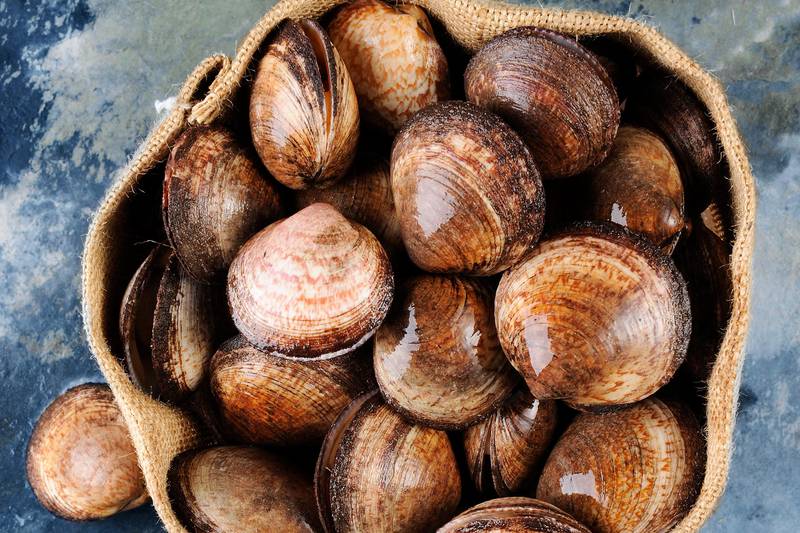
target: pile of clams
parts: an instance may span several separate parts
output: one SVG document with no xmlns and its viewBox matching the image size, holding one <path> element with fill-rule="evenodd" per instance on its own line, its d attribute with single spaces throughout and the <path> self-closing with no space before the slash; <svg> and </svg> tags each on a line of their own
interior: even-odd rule
<svg viewBox="0 0 800 533">
<path fill-rule="evenodd" d="M 535 27 L 519 27 L 494 37 L 465 62 L 447 57 L 441 35 L 423 10 L 413 5 L 357 0 L 318 20 L 284 20 L 268 38 L 252 65 L 247 109 L 235 103 L 223 124 L 190 127 L 176 139 L 164 168 L 162 203 L 163 233 L 132 251 L 141 262 L 125 269 L 129 282 L 119 301 L 118 355 L 133 384 L 155 399 L 191 413 L 214 446 L 183 452 L 170 465 L 166 484 L 175 514 L 189 531 L 460 532 L 486 531 L 600 533 L 667 531 L 686 515 L 698 493 L 705 465 L 701 393 L 730 313 L 725 168 L 704 108 L 690 90 L 632 54 L 621 42 L 584 41 Z M 47 408 L 34 431 L 28 451 L 28 476 L 36 497 L 53 513 L 75 520 L 100 518 L 142 504 L 148 496 L 122 416 L 107 387 L 87 385 L 68 391 Z"/>
</svg>

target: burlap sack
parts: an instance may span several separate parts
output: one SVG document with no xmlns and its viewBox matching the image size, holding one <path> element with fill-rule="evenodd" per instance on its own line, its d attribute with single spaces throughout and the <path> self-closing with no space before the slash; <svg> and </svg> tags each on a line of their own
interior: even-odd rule
<svg viewBox="0 0 800 533">
<path fill-rule="evenodd" d="M 130 431 L 154 506 L 169 532 L 184 531 L 170 506 L 166 489 L 166 472 L 174 455 L 209 442 L 186 413 L 146 396 L 130 382 L 117 357 L 120 352 L 117 324 L 119 304 L 126 284 L 144 253 L 135 244 L 158 235 L 161 172 L 171 143 L 190 124 L 207 124 L 216 120 L 237 91 L 254 54 L 274 26 L 285 17 L 314 17 L 322 14 L 343 0 L 286 0 L 279 3 L 260 20 L 244 40 L 233 60 L 220 55 L 205 59 L 189 77 L 180 92 L 175 108 L 151 133 L 108 192 L 89 229 L 83 257 L 83 312 L 89 345 L 117 399 Z M 707 405 L 707 466 L 701 492 L 692 510 L 674 531 L 697 531 L 713 511 L 725 486 L 730 461 L 737 395 L 739 387 L 748 320 L 755 213 L 755 188 L 744 147 L 720 84 L 677 47 L 652 28 L 632 20 L 588 12 L 520 7 L 472 0 L 416 0 L 463 46 L 473 51 L 494 36 L 516 26 L 531 25 L 574 35 L 610 34 L 625 41 L 668 70 L 690 87 L 707 107 L 730 166 L 730 182 L 735 234 L 731 263 L 733 286 L 731 318 L 708 384 Z"/>
</svg>

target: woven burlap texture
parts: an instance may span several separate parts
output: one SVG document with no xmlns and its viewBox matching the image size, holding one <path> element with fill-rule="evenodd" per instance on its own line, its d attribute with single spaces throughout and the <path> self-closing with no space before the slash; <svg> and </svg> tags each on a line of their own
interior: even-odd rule
<svg viewBox="0 0 800 533">
<path fill-rule="evenodd" d="M 416 2 L 439 20 L 458 43 L 473 51 L 494 36 L 516 26 L 533 25 L 572 35 L 611 35 L 630 44 L 682 80 L 707 107 L 728 162 L 735 231 L 731 261 L 733 284 L 731 319 L 707 386 L 707 466 L 700 495 L 689 514 L 674 528 L 679 532 L 697 531 L 713 511 L 725 487 L 732 449 L 732 436 L 748 321 L 755 214 L 755 187 L 744 147 L 720 83 L 653 28 L 630 19 L 588 12 L 524 7 L 478 1 L 456 0 L 420 0 Z M 115 267 L 109 249 L 120 245 L 114 234 L 119 223 L 117 213 L 130 197 L 144 175 L 165 159 L 172 141 L 190 124 L 207 124 L 216 120 L 239 88 L 255 53 L 274 26 L 283 18 L 317 17 L 343 1 L 339 0 L 285 0 L 275 5 L 255 26 L 240 45 L 235 57 L 213 56 L 202 62 L 186 81 L 170 114 L 152 131 L 107 194 L 89 229 L 84 251 L 82 287 L 83 311 L 89 345 L 116 397 L 128 425 L 156 511 L 170 532 L 184 531 L 171 508 L 166 491 L 166 476 L 169 463 L 176 454 L 207 442 L 184 412 L 148 397 L 131 383 L 112 348 L 105 324 L 117 318 L 103 315 L 117 311 L 119 302 L 110 302 L 107 289 Z M 210 76 L 214 79 L 205 95 L 197 94 Z"/>
</svg>

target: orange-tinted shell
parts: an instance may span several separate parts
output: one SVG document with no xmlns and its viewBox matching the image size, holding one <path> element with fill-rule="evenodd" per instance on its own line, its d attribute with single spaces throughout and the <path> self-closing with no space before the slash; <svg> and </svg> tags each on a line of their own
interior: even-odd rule
<svg viewBox="0 0 800 533">
<path fill-rule="evenodd" d="M 425 271 L 489 275 L 501 272 L 519 260 L 540 235 L 544 219 L 544 194 L 540 177 L 529 151 L 517 134 L 495 115 L 468 103 L 455 101 L 436 104 L 424 109 L 407 122 L 395 139 L 391 159 L 392 188 L 404 242 L 410 258 Z"/>
<path fill-rule="evenodd" d="M 520 497 L 507 497 L 486 501 L 466 510 L 439 529 L 437 533 L 591 533 L 588 529 L 572 517 L 554 506 L 532 498 Z"/>
<path fill-rule="evenodd" d="M 535 398 L 565 399 L 574 406 L 584 408 L 627 404 L 646 398 L 668 382 L 685 357 L 690 331 L 689 303 L 685 283 L 669 258 L 648 241 L 618 226 L 586 224 L 540 243 L 526 260 L 505 273 L 498 288 L 495 303 L 495 314 L 501 343 L 511 362 L 523 376 Z"/>
<path fill-rule="evenodd" d="M 620 120 L 620 108 L 615 88 L 606 71 L 594 55 L 574 40 L 552 31 L 529 27 L 519 27 L 506 32 L 488 42 L 471 60 L 465 73 L 465 90 L 469 100 L 498 114 L 518 131 L 529 147 L 539 170 L 546 179 L 575 175 L 602 161 L 611 147 Z"/>
<path fill-rule="evenodd" d="M 144 479 L 138 465 L 136 454 L 126 424 L 108 386 L 101 384 L 84 384 L 68 390 L 53 401 L 42 414 L 33 431 L 27 449 L 27 477 L 37 499 L 49 511 L 61 517 L 72 520 L 87 520 L 104 518 L 119 512 L 137 507 L 148 500 Z"/>
<path fill-rule="evenodd" d="M 333 356 L 355 348 L 367 340 L 382 321 L 391 306 L 394 283 L 389 259 L 377 239 L 364 227 L 348 220 L 328 204 L 317 203 L 265 228 L 246 243 L 232 263 L 228 279 L 228 301 L 236 327 L 252 344 L 264 350 L 288 356 L 305 357 Z"/>
<path fill-rule="evenodd" d="M 645 533 L 667 531 L 687 513 L 697 495 L 704 465 L 704 444 L 698 424 L 688 407 L 655 399 L 649 399 L 619 411 L 605 414 L 580 414 L 557 443 L 544 468 L 536 494 L 537 498 L 552 503 L 572 515 L 598 533 Z"/>
<path fill-rule="evenodd" d="M 375 335 L 374 362 L 375 374 L 383 396 L 391 406 L 415 422 L 443 429 L 461 429 L 489 413 L 510 395 L 519 378 L 508 362 L 498 342 L 492 311 L 492 292 L 482 280 L 448 276 L 420 275 L 408 281 L 403 288 L 404 299 L 396 302 L 394 308 Z"/>
<path fill-rule="evenodd" d="M 328 27 L 331 39 L 346 65 L 355 89 L 364 120 L 372 122 L 392 133 L 396 132 L 412 115 L 429 104 L 448 99 L 450 94 L 447 60 L 433 33 L 430 23 L 423 10 L 411 4 L 388 4 L 375 0 L 358 0 L 347 4 L 338 11 Z"/>
</svg>

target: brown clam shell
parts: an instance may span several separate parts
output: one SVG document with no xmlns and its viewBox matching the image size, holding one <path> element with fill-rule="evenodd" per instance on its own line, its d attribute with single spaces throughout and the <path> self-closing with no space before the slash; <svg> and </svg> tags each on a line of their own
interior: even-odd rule
<svg viewBox="0 0 800 533">
<path fill-rule="evenodd" d="M 626 126 L 620 128 L 610 154 L 600 165 L 590 171 L 586 177 L 585 199 L 582 214 L 584 219 L 614 222 L 646 235 L 650 240 L 670 254 L 685 223 L 683 186 L 677 163 L 665 143 L 655 134 L 642 128 Z"/>
<path fill-rule="evenodd" d="M 510 395 L 519 378 L 507 360 L 499 344 L 493 319 L 492 292 L 483 280 L 450 276 L 418 275 L 404 284 L 402 301 L 398 300 L 375 336 L 374 361 L 376 379 L 386 401 L 407 418 L 421 424 L 441 429 L 462 429 L 493 410 Z"/>
<path fill-rule="evenodd" d="M 545 502 L 525 497 L 507 497 L 485 501 L 463 512 L 439 529 L 438 533 L 590 533 L 588 529 L 572 517 L 556 507 Z"/>
<path fill-rule="evenodd" d="M 685 357 L 691 326 L 686 285 L 671 260 L 646 239 L 615 225 L 600 225 L 587 223 L 540 243 L 526 260 L 505 273 L 498 288 L 495 301 L 495 314 L 500 341 L 511 362 L 523 376 L 534 396 L 541 399 L 564 399 L 578 409 L 626 404 L 646 398 L 668 382 Z"/>
<path fill-rule="evenodd" d="M 133 445 L 125 422 L 108 385 L 91 383 L 75 387 L 62 394 L 49 405 L 38 420 L 28 444 L 26 461 L 27 477 L 37 499 L 49 511 L 63 518 L 74 520 L 88 520 L 104 518 L 141 505 L 149 499 Z"/>
<path fill-rule="evenodd" d="M 357 397 L 376 388 L 368 346 L 333 358 L 323 359 L 291 359 L 271 355 L 251 346 L 241 334 L 224 343 L 213 357 L 210 366 L 211 389 L 219 407 L 221 416 L 228 429 L 245 442 L 283 446 L 319 443 L 344 407 Z"/>
<path fill-rule="evenodd" d="M 518 391 L 488 418 L 468 428 L 464 434 L 464 446 L 471 476 L 478 490 L 485 493 L 493 491 L 502 496 L 518 492 L 529 483 L 547 455 L 555 432 L 557 419 L 557 406 L 555 401 L 535 399 L 526 388 Z"/>
<path fill-rule="evenodd" d="M 409 4 L 388 4 L 375 0 L 358 0 L 347 4 L 338 11 L 328 26 L 330 37 L 346 65 L 355 89 L 364 120 L 371 122 L 393 134 L 416 112 L 432 103 L 449 99 L 450 93 L 447 59 L 435 36 L 425 12 L 419 7 Z"/>
<path fill-rule="evenodd" d="M 431 272 L 460 272 L 477 275 L 491 275 L 502 271 L 518 261 L 539 236 L 544 222 L 544 194 L 540 177 L 529 151 L 519 137 L 495 115 L 466 102 L 443 102 L 424 109 L 407 122 L 395 139 L 391 161 L 392 188 L 404 242 L 411 259 L 422 269 Z"/>
<path fill-rule="evenodd" d="M 536 494 L 538 498 L 553 504 L 574 516 L 597 533 L 640 533 L 669 530 L 688 512 L 698 492 L 704 465 L 704 444 L 698 423 L 688 407 L 675 403 L 665 403 L 658 399 L 649 399 L 619 411 L 605 414 L 580 414 L 557 443 L 544 468 Z"/>
<path fill-rule="evenodd" d="M 297 207 L 301 209 L 319 201 L 330 204 L 346 217 L 368 228 L 381 242 L 391 257 L 395 258 L 403 254 L 404 250 L 398 217 L 396 213 L 392 192 L 388 160 L 372 148 L 360 151 L 347 177 L 324 189 L 310 189 L 298 191 L 295 196 Z"/>
<path fill-rule="evenodd" d="M 239 248 L 253 234 L 278 217 L 281 211 L 277 189 L 265 174 L 255 153 L 244 148 L 227 129 L 219 126 L 199 126 L 187 129 L 176 141 L 166 165 L 162 205 L 164 224 L 171 244 L 185 271 L 196 280 L 205 283 L 224 280 L 227 269 Z"/>
<path fill-rule="evenodd" d="M 151 346 L 153 329 L 153 322 L 160 283 L 172 255 L 169 248 L 157 245 L 151 251 L 134 274 L 126 289 L 122 299 L 119 321 L 119 326 L 125 359 L 125 367 L 131 380 L 143 390 L 155 396 L 159 393 L 155 372 L 153 367 Z"/>
<path fill-rule="evenodd" d="M 699 214 L 709 205 L 722 174 L 720 162 L 722 158 L 712 125 L 706 111 L 695 95 L 681 82 L 672 75 L 667 75 L 660 72 L 650 72 L 641 76 L 626 105 L 626 119 L 658 133 L 669 145 L 679 164 L 686 191 L 686 199 L 689 215 Z"/>
<path fill-rule="evenodd" d="M 206 378 L 208 363 L 216 349 L 220 336 L 224 334 L 228 320 L 226 316 L 221 316 L 225 309 L 225 296 L 221 288 L 201 284 L 185 274 L 174 254 L 169 261 L 160 282 L 152 322 L 152 362 L 159 396 L 168 401 L 175 402 L 182 400 L 195 391 Z"/>
<path fill-rule="evenodd" d="M 354 349 L 365 342 L 374 332 L 390 308 L 394 285 L 390 261 L 377 239 L 364 227 L 348 220 L 328 204 L 316 203 L 262 230 L 245 244 L 231 265 L 228 280 L 228 301 L 236 327 L 252 344 L 264 350 L 295 357 L 330 357 Z"/>
<path fill-rule="evenodd" d="M 318 460 L 315 480 L 317 501 L 325 531 L 338 533 L 382 531 L 407 532 L 430 531 L 441 525 L 454 514 L 460 500 L 461 484 L 455 457 L 447 433 L 434 429 L 410 424 L 384 404 L 375 392 L 356 400 L 344 410 L 326 437 Z"/>
<path fill-rule="evenodd" d="M 730 250 L 724 238 L 725 232 L 716 203 L 712 203 L 694 222 L 691 234 L 677 249 L 674 256 L 677 267 L 686 279 L 692 314 L 692 332 L 687 353 L 686 364 L 694 380 L 703 383 L 707 381 L 721 343 L 731 312 L 732 282 L 730 268 Z"/>
<path fill-rule="evenodd" d="M 610 149 L 620 120 L 620 108 L 615 88 L 605 69 L 592 53 L 572 39 L 552 31 L 529 27 L 519 27 L 506 32 L 488 42 L 471 60 L 465 73 L 465 91 L 469 100 L 500 115 L 519 133 L 528 145 L 538 168 L 544 178 L 556 178 L 575 175 L 602 161 Z"/>
<path fill-rule="evenodd" d="M 315 509 L 311 483 L 282 457 L 266 450 L 243 446 L 224 446 L 186 452 L 173 459 L 168 475 L 168 491 L 174 510 L 184 526 L 193 531 L 234 531 L 243 533 L 273 531 L 292 533 L 309 533 L 320 531 Z"/>
<path fill-rule="evenodd" d="M 258 66 L 250 101 L 250 125 L 254 145 L 265 166 L 279 182 L 293 189 L 326 186 L 343 176 L 347 171 L 355 155 L 359 132 L 359 116 L 356 95 L 345 65 L 325 32 L 317 22 L 310 20 L 286 20 L 279 29 Z"/>
</svg>

